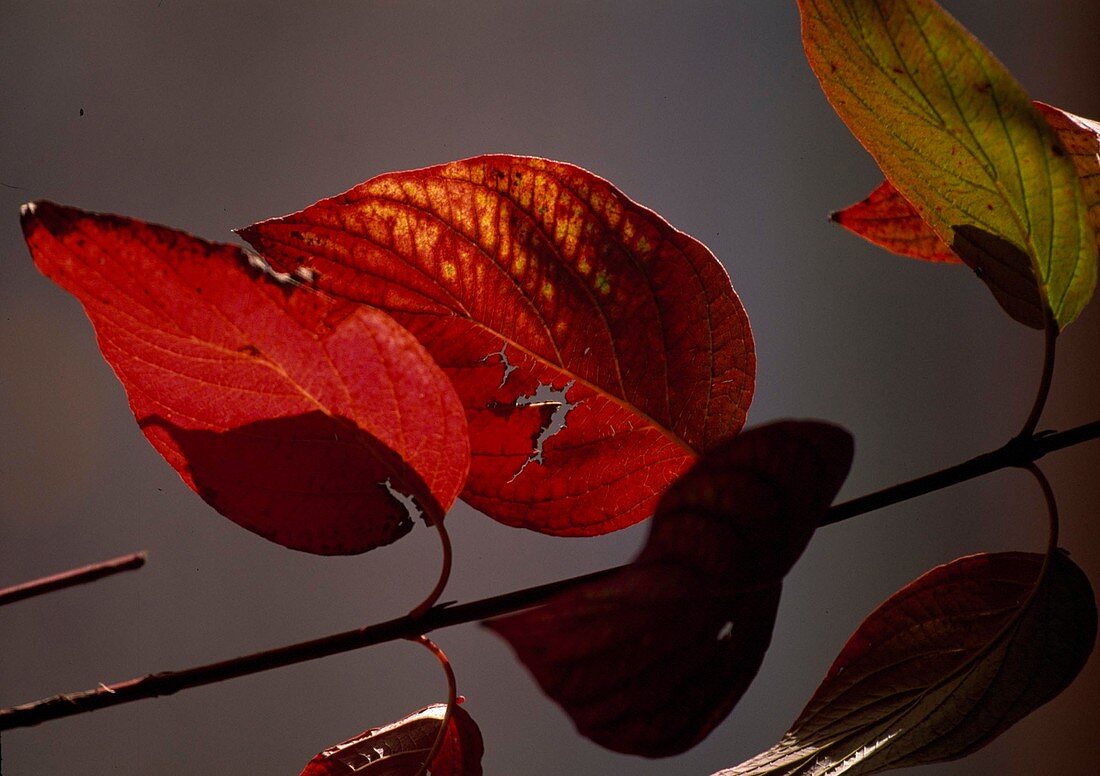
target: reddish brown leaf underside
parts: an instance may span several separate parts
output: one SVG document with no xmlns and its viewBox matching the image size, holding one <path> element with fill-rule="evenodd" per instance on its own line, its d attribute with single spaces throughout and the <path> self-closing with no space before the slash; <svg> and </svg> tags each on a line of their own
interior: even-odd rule
<svg viewBox="0 0 1100 776">
<path fill-rule="evenodd" d="M 919 215 L 916 210 L 889 181 L 884 181 L 868 198 L 833 214 L 832 219 L 857 235 L 896 254 L 934 262 L 961 263 L 960 259 L 951 249 Z M 1035 106 L 1053 129 L 1072 160 L 1081 182 L 1091 221 L 1100 244 L 1100 124 L 1074 115 L 1055 107 L 1036 101 Z"/>
<path fill-rule="evenodd" d="M 897 593 L 867 617 L 847 643 L 798 720 L 774 748 L 717 776 L 763 776 L 820 773 L 825 763 L 854 775 L 959 758 L 979 749 L 1035 709 L 1058 695 L 1078 674 L 1092 650 L 1096 632 L 1096 600 L 1085 574 L 1058 550 L 1040 589 L 1031 597 L 1043 563 L 1042 555 L 1022 553 L 983 554 L 965 557 L 932 570 Z"/>
<path fill-rule="evenodd" d="M 256 224 L 239 232 L 280 272 L 305 272 L 325 293 L 383 308 L 417 336 L 452 380 L 466 408 L 471 433 L 472 463 L 463 498 L 500 521 L 555 534 L 592 535 L 624 527 L 650 515 L 662 490 L 704 450 L 741 429 L 752 393 L 755 359 L 747 318 L 723 268 L 704 246 L 630 200 L 603 179 L 570 165 L 526 157 L 486 156 L 420 170 L 383 175 L 293 215 Z"/>
<path fill-rule="evenodd" d="M 364 776 L 415 776 L 433 745 L 446 710 L 446 704 L 436 704 L 420 710 L 390 725 L 371 729 L 319 753 L 308 764 L 299 776 L 341 776 L 354 773 Z M 455 705 L 442 746 L 433 760 L 429 773 L 433 776 L 482 776 L 483 739 L 477 724 L 462 706 Z"/>
<path fill-rule="evenodd" d="M 695 745 L 726 717 L 755 676 L 770 640 L 784 575 L 799 556 L 848 471 L 852 454 L 851 437 L 836 427 L 814 422 L 782 422 L 750 430 L 705 454 L 662 498 L 647 544 L 635 562 L 607 578 L 563 593 L 536 609 L 490 621 L 487 625 L 506 639 L 546 693 L 564 708 L 583 735 L 612 750 L 652 757 L 675 755 Z"/>
<path fill-rule="evenodd" d="M 207 502 L 239 524 L 287 547 L 325 554 L 361 552 L 395 540 L 412 528 L 408 511 L 388 490 L 411 496 L 429 516 L 440 518 L 464 484 L 469 449 L 462 409 L 447 380 L 418 342 L 383 312 L 338 301 L 271 279 L 234 246 L 209 243 L 173 230 L 115 216 L 99 215 L 44 202 L 24 207 L 23 230 L 38 269 L 79 299 L 95 328 L 101 350 L 125 388 L 135 416 L 149 441 Z"/>
</svg>

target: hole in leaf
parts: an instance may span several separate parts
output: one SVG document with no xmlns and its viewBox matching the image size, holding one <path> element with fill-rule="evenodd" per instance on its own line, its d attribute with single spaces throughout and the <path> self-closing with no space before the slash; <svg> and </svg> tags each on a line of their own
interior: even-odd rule
<svg viewBox="0 0 1100 776">
<path fill-rule="evenodd" d="M 282 272 L 278 271 L 260 254 L 246 248 L 243 251 L 251 267 L 258 270 L 278 283 L 300 287 L 304 285 L 302 280 L 313 281 L 312 270 L 303 267 L 294 273 Z M 304 272 L 309 273 L 308 279 L 304 274 L 301 280 L 296 275 Z"/>
<path fill-rule="evenodd" d="M 403 493 L 395 488 L 389 478 L 388 478 L 379 484 L 385 491 L 405 509 L 407 515 L 406 519 L 401 521 L 401 527 L 413 524 L 418 519 L 423 520 L 426 524 L 429 522 L 413 496 L 408 494 Z"/>
<path fill-rule="evenodd" d="M 498 386 L 499 389 L 504 386 L 512 372 L 519 368 L 515 365 L 511 364 L 507 357 L 506 352 L 507 343 L 503 343 L 500 350 L 496 352 L 488 354 L 479 361 L 485 363 L 495 356 L 499 358 L 503 368 L 503 372 L 501 380 Z"/>
<path fill-rule="evenodd" d="M 533 395 L 517 397 L 514 403 L 516 407 L 555 407 L 548 421 L 535 439 L 532 453 L 509 482 L 518 478 L 532 462 L 542 464 L 545 442 L 565 428 L 567 424 L 567 416 L 578 404 L 568 402 L 567 394 L 576 381 L 571 379 L 562 389 L 554 389 L 552 385 L 540 383 Z"/>
</svg>

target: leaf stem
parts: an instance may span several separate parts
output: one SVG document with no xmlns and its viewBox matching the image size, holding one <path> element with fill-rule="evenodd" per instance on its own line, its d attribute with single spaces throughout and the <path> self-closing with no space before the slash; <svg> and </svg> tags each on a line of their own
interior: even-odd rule
<svg viewBox="0 0 1100 776">
<path fill-rule="evenodd" d="M 452 566 L 452 547 L 447 530 L 442 516 L 436 517 L 432 516 L 431 521 L 436 529 L 441 542 L 442 556 L 440 574 L 435 586 L 425 599 L 412 610 L 408 616 L 415 619 L 420 618 L 436 604 L 441 596 L 449 580 Z"/>
<path fill-rule="evenodd" d="M 122 572 L 139 569 L 145 564 L 147 557 L 146 552 L 138 552 L 25 582 L 9 587 L 0 589 L 0 606 L 44 594 L 90 582 Z"/>
<path fill-rule="evenodd" d="M 1026 438 L 1031 436 L 1037 427 L 1047 400 L 1051 385 L 1055 362 L 1057 337 L 1060 329 L 1048 310 L 1045 330 L 1044 359 L 1040 383 L 1034 403 L 1026 421 L 1017 438 Z"/>
<path fill-rule="evenodd" d="M 607 577 L 625 567 L 621 566 L 458 605 L 436 604 L 416 618 L 408 615 L 357 629 L 179 671 L 157 673 L 73 694 L 65 694 L 0 710 L 0 730 L 31 726 L 47 721 L 147 698 L 169 695 L 187 688 L 202 686 L 403 638 L 412 639 L 433 630 L 519 611 L 541 603 L 557 593 Z M 1008 467 L 1025 467 L 1049 453 L 1100 437 L 1100 419 L 1060 433 L 1042 433 L 1024 438 L 1017 437 L 998 449 L 971 459 L 960 464 L 829 508 L 820 525 L 829 525 Z"/>
<path fill-rule="evenodd" d="M 1033 461 L 1021 467 L 1030 473 L 1037 482 L 1043 494 L 1047 506 L 1049 526 L 1047 549 L 1043 569 L 1039 579 L 1043 579 L 1052 555 L 1057 550 L 1059 534 L 1059 522 L 1058 509 L 1055 495 L 1049 481 L 1039 467 Z"/>
<path fill-rule="evenodd" d="M 457 699 L 456 681 L 452 666 L 443 650 L 425 635 L 421 635 L 409 640 L 423 645 L 436 656 L 442 667 L 448 684 L 448 696 L 446 709 L 440 727 L 432 746 L 415 776 L 427 776 L 435 758 L 442 748 Z"/>
</svg>

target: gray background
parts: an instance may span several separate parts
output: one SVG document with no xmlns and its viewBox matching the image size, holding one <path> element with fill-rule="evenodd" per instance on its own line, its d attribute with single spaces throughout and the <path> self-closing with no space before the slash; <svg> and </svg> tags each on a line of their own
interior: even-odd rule
<svg viewBox="0 0 1100 776">
<path fill-rule="evenodd" d="M 752 319 L 760 365 L 753 424 L 784 416 L 816 416 L 845 425 L 857 438 L 857 460 L 844 499 L 997 447 L 1023 423 L 1037 380 L 1041 336 L 1008 320 L 969 271 L 892 258 L 827 223 L 825 213 L 864 196 L 879 179 L 873 164 L 832 113 L 802 57 L 794 1 L 647 3 L 377 3 L 244 5 L 163 1 L 123 4 L 0 3 L 0 586 L 141 548 L 152 554 L 144 571 L 0 610 L 0 705 L 268 647 L 402 614 L 433 584 L 438 554 L 434 536 L 422 528 L 392 547 L 354 558 L 315 558 L 269 544 L 211 512 L 144 441 L 76 303 L 34 271 L 17 227 L 18 205 L 37 197 L 162 222 L 211 239 L 231 239 L 229 228 L 293 210 L 377 174 L 494 151 L 542 155 L 586 166 L 708 244 L 725 263 Z M 1040 499 L 1025 474 L 1006 472 L 821 531 L 786 586 L 774 641 L 758 679 L 726 722 L 690 754 L 656 763 L 610 754 L 577 737 L 564 713 L 543 697 L 504 644 L 474 625 L 438 632 L 486 738 L 487 774 L 708 774 L 769 746 L 792 721 L 852 629 L 885 596 L 934 565 L 977 550 L 1040 549 L 1045 538 Z M 414 645 L 394 644 L 3 735 L 4 776 L 35 774 L 295 774 L 316 750 L 441 698 L 443 682 L 431 657 Z M 1034 95 L 1083 115 L 1100 116 L 1100 5 L 1093 0 L 949 0 L 946 5 L 997 52 Z M 555 539 L 506 528 L 460 505 L 449 518 L 457 567 L 446 597 L 465 601 L 622 562 L 644 541 L 644 526 L 592 541 Z M 924 770 L 926 774 L 1093 774 L 1100 667 L 1095 659 L 1072 688 L 970 760 Z M 1094 305 L 1065 334 L 1045 427 L 1064 427 L 1098 417 L 1100 305 Z M 1100 449 L 1095 444 L 1052 457 L 1045 465 L 1063 501 L 1063 543 L 1100 584 L 1100 549 L 1093 525 Z"/>
</svg>

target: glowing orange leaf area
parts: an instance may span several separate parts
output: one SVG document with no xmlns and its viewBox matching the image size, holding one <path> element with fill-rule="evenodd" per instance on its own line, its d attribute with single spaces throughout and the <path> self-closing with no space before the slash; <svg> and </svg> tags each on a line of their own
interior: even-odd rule
<svg viewBox="0 0 1100 776">
<path fill-rule="evenodd" d="M 383 175 L 292 215 L 259 223 L 239 231 L 280 273 L 307 273 L 313 287 L 337 298 L 365 303 L 386 311 L 420 340 L 453 383 L 466 409 L 473 460 L 462 498 L 501 522 L 561 535 L 592 535 L 620 528 L 651 515 L 662 490 L 702 452 L 741 429 L 752 393 L 756 361 L 747 318 L 723 267 L 703 245 L 630 200 L 603 179 L 571 165 L 527 157 L 486 156 L 420 170 Z"/>
</svg>

